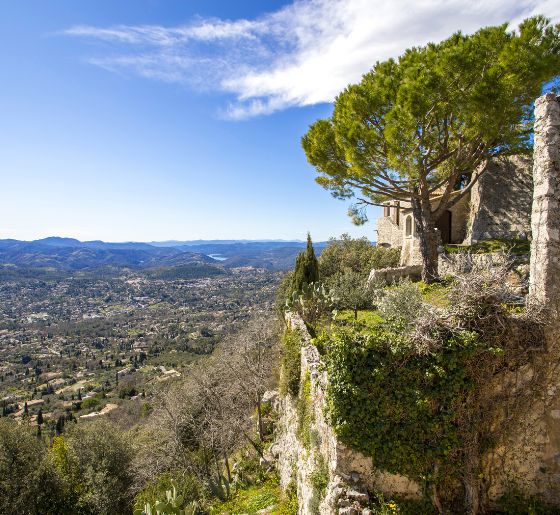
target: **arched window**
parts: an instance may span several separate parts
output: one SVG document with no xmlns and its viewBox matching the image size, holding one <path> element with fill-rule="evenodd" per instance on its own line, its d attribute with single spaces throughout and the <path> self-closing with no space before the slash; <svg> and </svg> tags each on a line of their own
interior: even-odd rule
<svg viewBox="0 0 560 515">
<path fill-rule="evenodd" d="M 412 236 L 413 228 L 412 216 L 410 215 L 408 216 L 407 217 L 405 223 L 405 234 L 408 238 L 408 236 Z"/>
</svg>

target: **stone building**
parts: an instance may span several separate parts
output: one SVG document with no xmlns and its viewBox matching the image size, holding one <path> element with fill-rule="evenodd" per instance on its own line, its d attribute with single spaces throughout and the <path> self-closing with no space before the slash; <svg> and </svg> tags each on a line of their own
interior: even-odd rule
<svg viewBox="0 0 560 515">
<path fill-rule="evenodd" d="M 443 244 L 468 244 L 487 239 L 527 239 L 531 233 L 530 220 L 533 184 L 532 179 L 532 157 L 513 156 L 505 158 L 491 160 L 479 180 L 467 194 L 453 206 L 435 223 Z M 389 200 L 384 204 L 382 216 L 377 220 L 377 244 L 389 247 L 401 247 L 401 265 L 413 265 L 420 264 L 419 243 L 415 233 L 415 226 L 409 202 Z M 436 194 L 432 200 L 434 208 L 440 199 Z"/>
</svg>

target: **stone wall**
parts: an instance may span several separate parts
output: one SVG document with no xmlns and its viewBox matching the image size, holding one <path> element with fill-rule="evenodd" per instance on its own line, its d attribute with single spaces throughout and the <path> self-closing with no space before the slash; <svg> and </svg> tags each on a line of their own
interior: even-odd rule
<svg viewBox="0 0 560 515">
<path fill-rule="evenodd" d="M 405 497 L 419 498 L 420 494 L 419 486 L 405 477 L 381 472 L 375 470 L 371 459 L 339 442 L 324 416 L 325 400 L 326 372 L 320 369 L 320 357 L 316 347 L 310 343 L 310 336 L 301 318 L 288 314 L 287 321 L 291 327 L 299 330 L 302 336 L 301 371 L 301 382 L 308 376 L 311 384 L 312 418 L 311 430 L 314 435 L 311 447 L 307 449 L 303 446 L 297 435 L 298 422 L 297 399 L 293 399 L 289 395 L 279 399 L 277 409 L 280 415 L 277 425 L 275 442 L 271 452 L 276 455 L 281 487 L 286 490 L 291 481 L 296 481 L 300 515 L 314 515 L 311 509 L 311 501 L 314 494 L 311 477 L 316 469 L 321 455 L 327 464 L 329 473 L 329 482 L 318 512 L 322 515 L 355 515 L 372 513 L 365 506 L 369 500 L 368 491 L 382 492 L 389 497 L 396 494 Z"/>
<path fill-rule="evenodd" d="M 402 226 L 398 225 L 389 217 L 382 216 L 377 219 L 377 245 L 383 246 L 398 247 L 402 246 L 403 238 Z"/>
<path fill-rule="evenodd" d="M 393 268 L 373 269 L 370 273 L 368 280 L 368 282 L 383 282 L 389 284 L 397 282 L 403 279 L 419 280 L 421 276 L 422 267 L 419 265 L 414 265 L 412 266 L 405 266 Z"/>
<path fill-rule="evenodd" d="M 469 244 L 484 239 L 503 239 L 526 238 L 531 234 L 530 220 L 533 184 L 532 183 L 532 158 L 520 156 L 492 160 L 487 164 L 488 169 L 484 172 L 479 180 L 472 188 L 470 198 L 470 215 L 468 231 L 465 242 Z"/>
</svg>

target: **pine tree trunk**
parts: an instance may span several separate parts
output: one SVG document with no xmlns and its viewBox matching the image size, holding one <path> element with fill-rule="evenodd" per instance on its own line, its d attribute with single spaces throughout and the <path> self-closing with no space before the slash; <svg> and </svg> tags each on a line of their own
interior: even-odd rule
<svg viewBox="0 0 560 515">
<path fill-rule="evenodd" d="M 438 239 L 429 201 L 423 202 L 418 198 L 413 197 L 411 202 L 413 215 L 416 226 L 416 233 L 419 240 L 422 263 L 422 278 L 427 284 L 439 281 L 438 266 Z"/>
</svg>

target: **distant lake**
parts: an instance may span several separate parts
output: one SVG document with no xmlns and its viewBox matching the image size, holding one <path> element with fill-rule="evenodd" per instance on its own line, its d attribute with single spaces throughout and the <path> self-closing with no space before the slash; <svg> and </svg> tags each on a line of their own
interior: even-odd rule
<svg viewBox="0 0 560 515">
<path fill-rule="evenodd" d="M 223 261 L 227 260 L 227 257 L 224 257 L 220 254 L 208 254 L 208 257 L 219 261 Z"/>
</svg>

